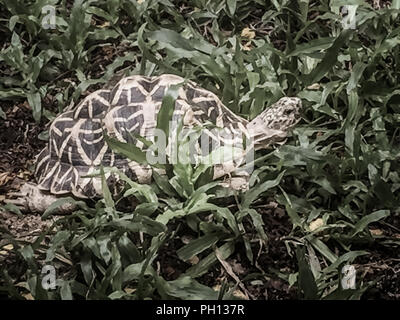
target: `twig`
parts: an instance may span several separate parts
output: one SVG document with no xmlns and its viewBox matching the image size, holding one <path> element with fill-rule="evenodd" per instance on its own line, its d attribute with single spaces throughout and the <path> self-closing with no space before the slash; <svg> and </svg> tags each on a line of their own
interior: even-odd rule
<svg viewBox="0 0 400 320">
<path fill-rule="evenodd" d="M 239 278 L 235 273 L 229 263 L 223 259 L 217 248 L 215 251 L 215 253 L 217 258 L 220 262 L 228 274 L 235 280 L 237 285 L 241 288 L 246 296 L 247 299 L 249 299 L 249 297 L 253 300 L 255 300 L 255 297 L 247 290 L 245 286 Z"/>
</svg>

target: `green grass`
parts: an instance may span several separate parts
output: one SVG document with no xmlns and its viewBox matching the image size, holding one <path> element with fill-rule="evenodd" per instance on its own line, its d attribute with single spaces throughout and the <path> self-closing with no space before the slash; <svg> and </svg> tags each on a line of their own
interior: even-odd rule
<svg viewBox="0 0 400 320">
<path fill-rule="evenodd" d="M 112 80 L 115 73 L 153 75 L 172 73 L 185 77 L 216 93 L 231 110 L 251 120 L 269 105 L 284 96 L 299 96 L 304 104 L 303 119 L 287 143 L 281 147 L 258 154 L 250 191 L 236 195 L 237 207 L 219 206 L 217 201 L 222 192 L 210 179 L 208 171 L 179 163 L 172 166 L 169 177 L 157 176 L 152 186 L 140 185 L 124 177 L 127 183 L 125 193 L 113 200 L 104 183 L 105 196 L 92 209 L 80 201 L 80 210 L 54 224 L 49 241 L 42 242 L 44 235 L 32 244 L 18 243 L 3 231 L 2 237 L 13 243 L 17 259 L 26 262 L 17 277 L 9 275 L 7 269 L 2 270 L 0 289 L 15 298 L 22 298 L 21 293 L 29 291 L 35 299 L 104 298 L 116 299 L 171 298 L 215 299 L 231 297 L 236 284 L 233 277 L 220 293 L 198 282 L 214 266 L 226 266 L 225 261 L 242 247 L 249 262 L 255 266 L 260 245 L 269 247 L 262 216 L 257 210 L 265 201 L 265 196 L 273 197 L 289 216 L 293 227 L 285 242 L 288 249 L 298 260 L 298 271 L 290 274 L 279 272 L 279 276 L 298 288 L 300 299 L 358 299 L 371 284 L 359 277 L 356 290 L 341 290 L 339 276 L 342 265 L 355 262 L 360 256 L 369 254 L 371 244 L 399 249 L 399 238 L 373 235 L 368 227 L 399 216 L 400 168 L 400 81 L 399 46 L 400 40 L 399 1 L 393 1 L 391 7 L 375 10 L 365 1 L 261 1 L 167 1 L 74 1 L 44 1 L 0 0 L 0 31 L 3 42 L 0 53 L 0 99 L 29 101 L 35 121 L 51 120 L 72 102 L 77 103 L 84 94 Z M 197 255 L 199 262 L 186 270 L 177 280 L 167 281 L 154 269 L 156 256 L 170 242 L 181 235 L 180 229 L 189 229 L 198 236 L 177 251 L 179 259 L 185 261 Z M 52 264 L 64 272 L 56 291 L 42 290 L 40 269 L 43 264 Z M 343 30 L 338 7 L 344 4 L 357 4 L 357 30 Z M 44 30 L 41 25 L 43 4 L 54 4 L 57 8 L 56 30 Z M 133 211 L 122 210 L 118 202 L 133 195 L 139 204 Z M 256 32 L 253 40 L 242 35 L 242 30 L 250 26 Z M 265 270 L 254 277 L 262 281 L 274 271 Z M 310 223 L 317 220 L 322 225 L 317 229 L 310 228 Z"/>
</svg>

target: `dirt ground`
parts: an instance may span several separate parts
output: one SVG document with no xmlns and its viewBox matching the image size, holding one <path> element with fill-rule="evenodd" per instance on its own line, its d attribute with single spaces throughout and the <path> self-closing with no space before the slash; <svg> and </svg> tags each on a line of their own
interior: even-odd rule
<svg viewBox="0 0 400 320">
<path fill-rule="evenodd" d="M 19 190 L 20 184 L 33 178 L 32 175 L 34 164 L 34 159 L 40 150 L 45 146 L 45 142 L 39 139 L 38 136 L 44 127 L 35 123 L 32 117 L 32 111 L 27 103 L 20 103 L 13 106 L 4 102 L 0 105 L 6 114 L 6 120 L 0 120 L 0 201 L 3 201 L 6 193 L 15 190 Z"/>
</svg>

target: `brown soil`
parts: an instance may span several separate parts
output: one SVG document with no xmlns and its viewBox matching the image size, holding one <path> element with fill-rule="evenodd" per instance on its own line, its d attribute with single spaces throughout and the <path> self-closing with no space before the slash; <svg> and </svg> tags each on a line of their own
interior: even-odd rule
<svg viewBox="0 0 400 320">
<path fill-rule="evenodd" d="M 19 190 L 19 186 L 27 180 L 32 180 L 32 175 L 35 157 L 44 146 L 45 142 L 39 139 L 38 136 L 44 129 L 44 125 L 39 125 L 32 119 L 32 112 L 27 102 L 14 105 L 9 103 L 1 102 L 0 106 L 6 114 L 6 120 L 0 119 L 0 203 L 3 201 L 7 192 L 15 190 Z"/>
</svg>

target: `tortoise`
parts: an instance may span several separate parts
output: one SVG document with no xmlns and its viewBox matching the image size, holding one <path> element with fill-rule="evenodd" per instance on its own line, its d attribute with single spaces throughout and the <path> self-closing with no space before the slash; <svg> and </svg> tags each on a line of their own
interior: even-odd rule
<svg viewBox="0 0 400 320">
<path fill-rule="evenodd" d="M 86 177 L 98 170 L 100 166 L 117 168 L 139 183 L 150 183 L 152 170 L 149 166 L 131 160 L 111 150 L 105 139 L 104 133 L 120 141 L 132 143 L 143 150 L 143 140 L 135 138 L 135 134 L 153 141 L 159 111 L 166 93 L 174 86 L 178 86 L 172 118 L 173 128 L 176 131 L 178 121 L 182 121 L 185 128 L 210 123 L 224 132 L 236 136 L 241 135 L 251 138 L 253 148 L 257 150 L 284 143 L 287 137 L 288 132 L 300 119 L 301 99 L 294 97 L 284 97 L 264 111 L 251 121 L 245 119 L 235 114 L 223 104 L 216 95 L 193 82 L 171 74 L 150 77 L 137 75 L 122 78 L 113 88 L 99 90 L 90 94 L 75 107 L 60 114 L 51 124 L 49 131 L 49 142 L 36 158 L 35 178 L 39 184 L 26 183 L 16 195 L 19 199 L 10 201 L 26 210 L 42 212 L 58 195 L 71 194 L 78 198 L 91 198 L 102 197 L 101 177 Z M 214 179 L 231 174 L 238 167 L 237 163 L 226 165 L 222 163 L 215 166 Z M 222 136 L 216 136 L 207 131 L 215 141 L 217 147 L 228 143 Z M 107 178 L 107 184 L 113 185 L 118 182 L 118 177 L 110 174 Z"/>
</svg>

